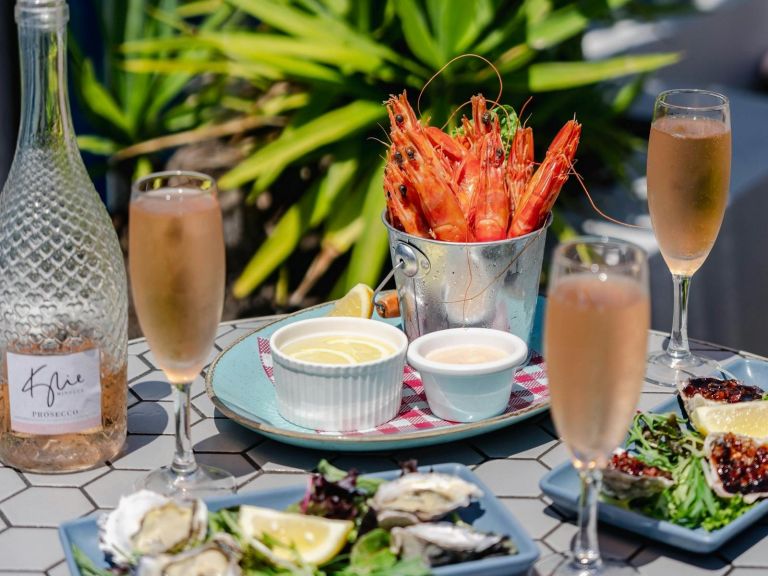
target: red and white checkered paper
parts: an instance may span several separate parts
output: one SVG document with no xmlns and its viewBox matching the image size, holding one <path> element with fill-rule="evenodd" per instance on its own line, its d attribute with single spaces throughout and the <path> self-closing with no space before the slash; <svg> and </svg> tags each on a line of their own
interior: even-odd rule
<svg viewBox="0 0 768 576">
<path fill-rule="evenodd" d="M 412 432 L 454 426 L 461 423 L 442 419 L 434 415 L 429 408 L 422 383 L 418 372 L 405 364 L 403 376 L 402 404 L 399 412 L 392 420 L 374 428 L 350 431 L 345 431 L 345 435 L 382 435 Z M 531 360 L 528 365 L 517 371 L 509 403 L 503 415 L 511 414 L 532 408 L 550 400 L 544 360 L 538 353 L 534 352 Z M 268 339 L 258 337 L 258 346 L 261 363 L 267 377 L 274 383 L 272 355 Z M 318 430 L 318 434 L 336 434 L 338 433 Z"/>
</svg>

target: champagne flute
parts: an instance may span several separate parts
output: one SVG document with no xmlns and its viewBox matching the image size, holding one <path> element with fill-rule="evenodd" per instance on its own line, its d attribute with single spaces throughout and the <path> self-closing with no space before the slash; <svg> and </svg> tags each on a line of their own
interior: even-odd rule
<svg viewBox="0 0 768 576">
<path fill-rule="evenodd" d="M 551 400 L 551 412 L 557 431 L 568 448 L 581 482 L 577 535 L 573 543 L 570 557 L 561 559 L 554 573 L 587 576 L 603 574 L 633 574 L 637 571 L 625 563 L 601 559 L 597 541 L 596 508 L 602 480 L 602 472 L 612 452 L 623 440 L 636 408 L 643 384 L 650 316 L 647 257 L 639 247 L 624 241 L 592 238 L 578 238 L 556 247 L 551 267 L 545 328 L 545 351 Z"/>
<path fill-rule="evenodd" d="M 649 355 L 648 378 L 662 385 L 673 384 L 679 377 L 710 376 L 723 371 L 716 362 L 690 353 L 687 331 L 687 310 L 691 279 L 706 259 L 716 240 L 725 211 L 729 186 L 731 155 L 731 134 L 729 104 L 726 96 L 710 91 L 690 89 L 677 89 L 663 92 L 656 98 L 649 140 L 647 171 L 649 213 L 660 251 L 672 274 L 674 285 L 674 308 L 672 329 L 666 350 L 658 351 Z"/>
<path fill-rule="evenodd" d="M 130 205 L 129 232 L 129 265 L 133 298 L 139 321 L 157 363 L 176 390 L 175 415 L 176 450 L 171 464 L 153 471 L 139 484 L 143 487 L 163 494 L 187 497 L 237 490 L 233 476 L 226 471 L 196 463 L 192 447 L 190 428 L 190 389 L 192 381 L 200 373 L 211 350 L 222 312 L 225 286 L 225 255 L 222 220 L 215 181 L 207 175 L 194 172 L 172 171 L 151 174 L 134 183 Z"/>
</svg>

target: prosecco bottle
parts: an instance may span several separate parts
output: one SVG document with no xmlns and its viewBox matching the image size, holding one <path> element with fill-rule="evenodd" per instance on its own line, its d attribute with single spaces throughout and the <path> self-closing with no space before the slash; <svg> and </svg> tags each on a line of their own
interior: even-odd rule
<svg viewBox="0 0 768 576">
<path fill-rule="evenodd" d="M 122 254 L 113 225 L 83 165 L 71 120 L 66 78 L 66 26 L 69 11 L 65 0 L 17 0 L 15 8 L 21 59 L 21 120 L 15 156 L 0 198 L 0 460 L 7 465 L 34 472 L 65 472 L 90 468 L 114 456 L 124 443 L 126 432 L 127 286 Z"/>
</svg>

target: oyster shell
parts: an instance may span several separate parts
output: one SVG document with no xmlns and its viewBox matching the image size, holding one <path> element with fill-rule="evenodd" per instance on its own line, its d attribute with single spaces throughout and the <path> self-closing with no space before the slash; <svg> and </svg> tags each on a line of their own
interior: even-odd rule
<svg viewBox="0 0 768 576">
<path fill-rule="evenodd" d="M 136 576 L 240 576 L 242 572 L 239 565 L 242 552 L 236 541 L 229 534 L 217 534 L 212 540 L 202 545 L 174 555 L 170 554 L 164 554 L 142 557 L 137 567 Z"/>
<path fill-rule="evenodd" d="M 178 502 L 154 492 L 143 490 L 121 498 L 117 508 L 99 520 L 100 532 L 100 548 L 114 565 L 124 567 L 135 565 L 139 556 L 166 553 L 176 553 L 195 545 L 204 539 L 207 531 L 207 507 L 202 500 Z"/>
<path fill-rule="evenodd" d="M 689 416 L 697 407 L 705 405 L 713 405 L 727 403 L 734 403 L 761 400 L 765 393 L 761 388 L 744 384 L 738 380 L 732 379 L 702 378 L 693 378 L 676 383 L 686 411 Z"/>
<path fill-rule="evenodd" d="M 428 566 L 437 566 L 482 558 L 490 556 L 513 554 L 517 549 L 507 536 L 477 531 L 465 525 L 459 525 L 448 522 L 417 524 L 404 527 L 394 527 L 391 531 L 391 551 L 403 557 L 420 557 Z"/>
<path fill-rule="evenodd" d="M 416 472 L 405 475 L 395 480 L 382 484 L 368 504 L 375 512 L 378 523 L 381 527 L 404 526 L 438 519 L 455 510 L 469 505 L 472 499 L 482 497 L 483 493 L 477 486 L 456 476 L 438 473 L 420 473 Z"/>
<path fill-rule="evenodd" d="M 768 495 L 768 441 L 730 433 L 709 434 L 704 441 L 704 449 L 708 464 L 704 468 L 709 484 L 718 496 L 728 498 L 740 494 L 748 504 Z"/>
<path fill-rule="evenodd" d="M 622 449 L 618 449 L 614 453 L 603 473 L 603 492 L 611 497 L 624 500 L 631 500 L 637 498 L 652 496 L 661 492 L 674 484 L 670 472 L 646 464 Z"/>
</svg>

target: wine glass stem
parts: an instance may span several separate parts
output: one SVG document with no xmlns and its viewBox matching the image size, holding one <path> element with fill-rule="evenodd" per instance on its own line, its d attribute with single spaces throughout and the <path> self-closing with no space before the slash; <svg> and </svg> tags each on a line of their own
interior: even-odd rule
<svg viewBox="0 0 768 576">
<path fill-rule="evenodd" d="M 687 330 L 687 314 L 689 293 L 691 280 L 691 276 L 673 274 L 674 292 L 674 302 L 673 323 L 667 350 L 668 355 L 676 359 L 681 359 L 690 355 Z"/>
<path fill-rule="evenodd" d="M 197 469 L 197 465 L 192 448 L 190 420 L 190 407 L 191 397 L 190 395 L 191 383 L 184 383 L 182 384 L 173 384 L 177 391 L 176 395 L 175 410 L 175 428 L 176 448 L 174 458 L 171 467 L 174 472 L 180 476 L 186 476 L 192 473 Z"/>
<path fill-rule="evenodd" d="M 597 533 L 597 502 L 602 482 L 602 473 L 600 469 L 587 467 L 579 471 L 581 486 L 578 517 L 578 533 L 572 544 L 573 562 L 586 573 L 591 569 L 599 569 L 601 563 Z"/>
</svg>

